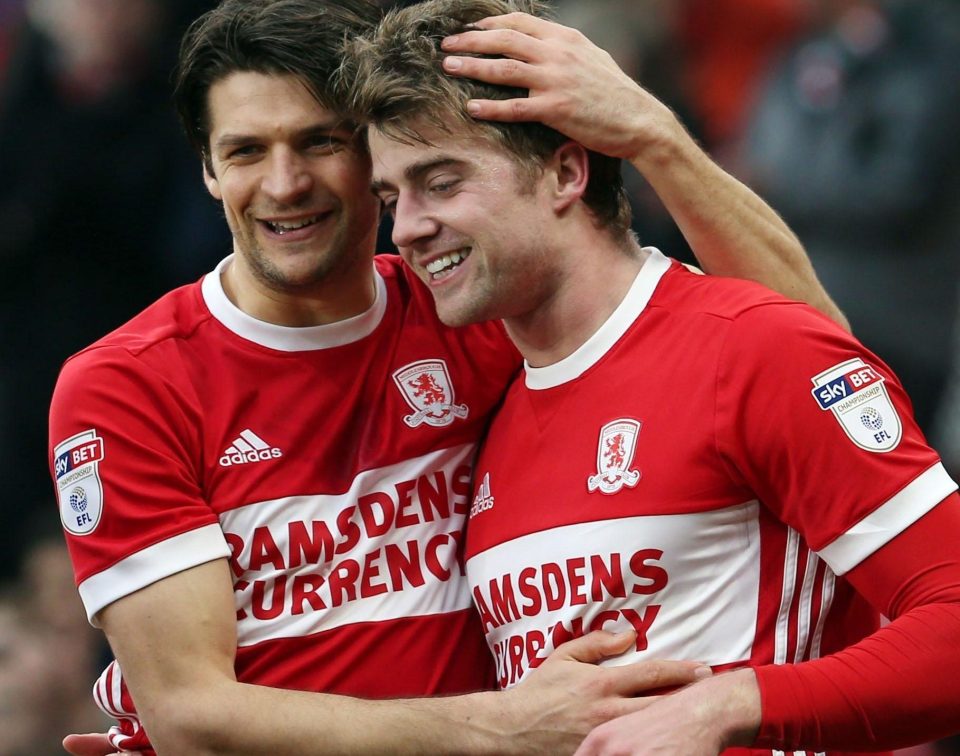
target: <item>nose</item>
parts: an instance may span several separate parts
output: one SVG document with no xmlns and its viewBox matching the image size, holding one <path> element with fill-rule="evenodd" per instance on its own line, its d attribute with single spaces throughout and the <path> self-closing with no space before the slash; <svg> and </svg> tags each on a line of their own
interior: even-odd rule
<svg viewBox="0 0 960 756">
<path fill-rule="evenodd" d="M 313 179 L 306 160 L 294 151 L 287 149 L 279 149 L 274 151 L 267 163 L 267 172 L 261 184 L 263 191 L 268 194 L 279 203 L 290 204 L 311 190 L 313 183 Z"/>
<path fill-rule="evenodd" d="M 392 241 L 399 248 L 409 248 L 436 235 L 439 229 L 440 225 L 414 196 L 400 193 L 393 211 L 393 218 Z"/>
</svg>

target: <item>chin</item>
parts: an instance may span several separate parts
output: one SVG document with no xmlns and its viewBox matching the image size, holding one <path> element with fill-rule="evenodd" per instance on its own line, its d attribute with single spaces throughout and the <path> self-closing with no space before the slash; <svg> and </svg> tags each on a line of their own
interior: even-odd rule
<svg viewBox="0 0 960 756">
<path fill-rule="evenodd" d="M 486 314 L 477 308 L 473 307 L 468 307 L 446 306 L 437 302 L 437 313 L 439 318 L 444 325 L 451 327 L 460 327 L 495 319 L 495 318 Z"/>
</svg>

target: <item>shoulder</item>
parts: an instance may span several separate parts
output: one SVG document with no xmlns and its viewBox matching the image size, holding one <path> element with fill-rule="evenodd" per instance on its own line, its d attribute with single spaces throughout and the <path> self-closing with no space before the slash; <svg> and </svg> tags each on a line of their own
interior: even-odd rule
<svg viewBox="0 0 960 756">
<path fill-rule="evenodd" d="M 805 303 L 790 299 L 758 283 L 740 279 L 692 273 L 679 263 L 674 263 L 662 279 L 651 302 L 651 308 L 660 310 L 688 326 L 707 328 L 715 335 L 717 330 L 737 334 L 738 338 L 749 337 L 775 342 L 787 332 L 806 339 L 816 335 L 851 339 L 850 335 L 828 317 Z"/>
<path fill-rule="evenodd" d="M 85 393 L 92 391 L 115 391 L 129 379 L 141 382 L 153 376 L 158 381 L 161 375 L 174 376 L 178 373 L 176 366 L 183 358 L 184 350 L 179 347 L 182 342 L 193 337 L 199 328 L 212 317 L 203 302 L 199 282 L 175 289 L 155 302 L 126 323 L 66 360 L 58 378 L 56 394 L 71 393 L 79 388 Z"/>
<path fill-rule="evenodd" d="M 785 305 L 796 305 L 805 306 L 753 281 L 729 277 L 702 274 L 688 270 L 686 266 L 674 261 L 661 280 L 653 304 L 668 308 L 678 313 L 711 316 L 731 321 L 757 310 L 772 311 Z"/>
<path fill-rule="evenodd" d="M 167 340 L 191 337 L 198 328 L 212 317 L 203 300 L 199 282 L 175 289 L 162 297 L 130 320 L 73 356 L 72 360 L 88 353 L 111 347 L 125 349 L 133 353 L 139 353 Z"/>
</svg>

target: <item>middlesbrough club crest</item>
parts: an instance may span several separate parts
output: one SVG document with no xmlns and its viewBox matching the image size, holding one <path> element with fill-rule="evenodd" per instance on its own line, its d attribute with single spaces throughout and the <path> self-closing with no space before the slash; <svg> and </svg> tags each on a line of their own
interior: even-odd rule
<svg viewBox="0 0 960 756">
<path fill-rule="evenodd" d="M 629 469 L 633 462 L 637 438 L 642 425 L 639 421 L 631 419 L 618 419 L 606 424 L 601 428 L 597 453 L 597 474 L 589 476 L 587 482 L 588 493 L 598 491 L 607 494 L 615 494 L 625 486 L 633 488 L 642 476 L 638 470 Z"/>
<path fill-rule="evenodd" d="M 456 405 L 452 384 L 444 360 L 424 360 L 404 366 L 393 373 L 393 379 L 407 402 L 414 412 L 404 417 L 404 423 L 413 428 L 425 423 L 437 427 L 448 425 L 456 418 L 465 419 L 468 415 L 468 407 L 464 404 Z"/>
</svg>

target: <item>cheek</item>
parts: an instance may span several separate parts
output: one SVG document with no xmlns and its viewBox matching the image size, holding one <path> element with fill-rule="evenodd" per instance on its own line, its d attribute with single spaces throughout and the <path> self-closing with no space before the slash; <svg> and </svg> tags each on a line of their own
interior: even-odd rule
<svg viewBox="0 0 960 756">
<path fill-rule="evenodd" d="M 220 197 L 224 210 L 228 217 L 242 214 L 247 204 L 250 193 L 243 183 L 231 178 L 223 178 L 219 183 Z"/>
</svg>

